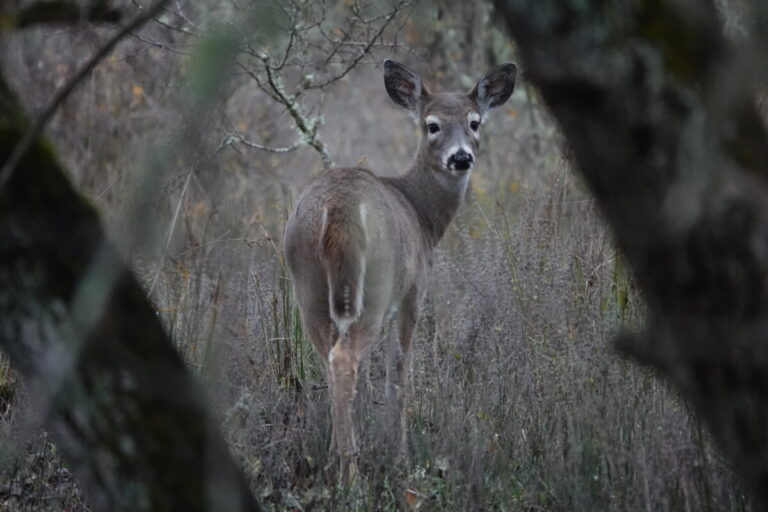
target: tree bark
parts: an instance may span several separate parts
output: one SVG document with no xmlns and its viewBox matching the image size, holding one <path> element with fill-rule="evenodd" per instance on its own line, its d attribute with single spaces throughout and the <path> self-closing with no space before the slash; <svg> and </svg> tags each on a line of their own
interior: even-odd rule
<svg viewBox="0 0 768 512">
<path fill-rule="evenodd" d="M 243 477 L 230 456 L 199 388 L 171 343 L 146 296 L 106 238 L 95 209 L 72 188 L 48 143 L 38 138 L 0 189 L 0 346 L 23 377 L 31 395 L 44 412 L 45 422 L 94 510 L 117 511 L 184 510 L 256 511 L 260 510 Z M 0 75 L 0 162 L 6 162 L 29 125 L 14 94 Z"/>
<path fill-rule="evenodd" d="M 540 88 L 543 98 L 558 121 L 584 177 L 627 258 L 648 304 L 648 322 L 643 334 L 620 336 L 615 345 L 625 354 L 653 367 L 689 401 L 761 504 L 768 503 L 768 209 L 768 138 L 755 104 L 755 84 L 766 77 L 757 39 L 736 49 L 723 38 L 715 7 L 707 1 L 495 0 L 496 4 L 520 50 L 528 77 Z"/>
</svg>

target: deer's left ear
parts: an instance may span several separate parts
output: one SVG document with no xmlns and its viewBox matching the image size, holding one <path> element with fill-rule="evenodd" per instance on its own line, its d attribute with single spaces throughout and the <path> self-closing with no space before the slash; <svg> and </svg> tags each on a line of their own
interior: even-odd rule
<svg viewBox="0 0 768 512">
<path fill-rule="evenodd" d="M 501 105 L 507 101 L 513 92 L 515 84 L 517 71 L 517 66 L 513 63 L 506 63 L 492 71 L 479 80 L 475 87 L 470 91 L 469 95 L 484 112 Z"/>
<path fill-rule="evenodd" d="M 405 66 L 397 62 L 388 59 L 384 61 L 384 77 L 386 89 L 391 99 L 399 105 L 409 110 L 413 114 L 417 115 L 425 99 L 429 94 L 418 75 Z"/>
</svg>

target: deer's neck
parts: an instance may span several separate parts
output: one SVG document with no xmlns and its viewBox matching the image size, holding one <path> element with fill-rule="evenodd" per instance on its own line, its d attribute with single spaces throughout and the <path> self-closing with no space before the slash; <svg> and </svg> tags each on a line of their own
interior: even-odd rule
<svg viewBox="0 0 768 512">
<path fill-rule="evenodd" d="M 426 239 L 433 247 L 439 242 L 456 213 L 463 199 L 469 179 L 469 175 L 459 178 L 449 175 L 443 171 L 430 168 L 424 155 L 419 151 L 411 167 L 404 175 L 387 180 L 402 193 L 415 210 Z"/>
</svg>

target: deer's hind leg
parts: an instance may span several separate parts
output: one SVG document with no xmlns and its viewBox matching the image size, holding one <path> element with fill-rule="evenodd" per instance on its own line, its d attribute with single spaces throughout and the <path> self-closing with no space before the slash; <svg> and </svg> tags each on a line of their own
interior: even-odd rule
<svg viewBox="0 0 768 512">
<path fill-rule="evenodd" d="M 398 326 L 398 337 L 390 335 L 390 339 L 388 348 L 387 397 L 392 419 L 392 430 L 395 434 L 395 445 L 399 459 L 407 460 L 407 420 L 406 416 L 407 398 L 409 393 L 408 378 L 412 365 L 411 358 L 411 343 L 418 318 L 418 311 L 419 299 L 417 290 L 415 286 L 405 297 L 399 309 Z"/>
<path fill-rule="evenodd" d="M 318 278 L 313 280 L 306 279 L 311 285 L 296 290 L 301 313 L 302 325 L 307 336 L 314 347 L 324 367 L 329 399 L 333 397 L 333 387 L 329 364 L 329 354 L 339 336 L 330 318 L 328 306 L 328 298 L 327 284 L 324 279 Z M 326 466 L 331 468 L 337 461 L 333 458 L 338 456 L 335 438 L 336 428 L 331 417 L 331 437 L 329 445 L 330 460 Z"/>
<path fill-rule="evenodd" d="M 381 317 L 372 322 L 360 321 L 350 326 L 347 333 L 341 334 L 329 353 L 328 363 L 334 438 L 341 463 L 341 477 L 349 481 L 354 479 L 357 472 L 358 443 L 353 415 L 353 408 L 360 361 L 365 357 L 378 338 L 381 327 Z"/>
<path fill-rule="evenodd" d="M 328 369 L 333 430 L 332 440 L 335 444 L 334 448 L 340 459 L 340 475 L 343 480 L 353 480 L 356 472 L 357 441 L 353 421 L 352 408 L 356 391 L 356 385 L 359 360 L 356 353 L 352 350 L 344 335 L 332 348 L 328 357 Z"/>
</svg>

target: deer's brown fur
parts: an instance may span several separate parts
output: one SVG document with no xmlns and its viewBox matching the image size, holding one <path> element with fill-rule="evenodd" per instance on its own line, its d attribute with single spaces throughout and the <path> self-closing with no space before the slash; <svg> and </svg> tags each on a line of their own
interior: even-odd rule
<svg viewBox="0 0 768 512">
<path fill-rule="evenodd" d="M 422 134 L 414 161 L 405 173 L 395 178 L 380 178 L 363 168 L 336 168 L 325 171 L 303 192 L 286 226 L 284 245 L 287 262 L 293 275 L 295 289 L 305 331 L 326 365 L 331 399 L 333 430 L 332 443 L 341 460 L 342 474 L 354 475 L 357 445 L 352 419 L 352 407 L 359 363 L 379 338 L 382 325 L 386 317 L 397 313 L 399 343 L 391 343 L 387 377 L 387 393 L 392 407 L 393 427 L 399 430 L 399 449 L 405 453 L 405 381 L 409 365 L 410 343 L 418 315 L 418 309 L 425 292 L 434 247 L 442 237 L 463 198 L 479 143 L 479 122 L 488 110 L 505 102 L 512 93 L 516 69 L 514 64 L 506 64 L 480 80 L 470 93 L 430 94 L 416 75 L 407 68 L 392 61 L 385 61 L 385 86 L 392 100 L 409 110 L 420 123 Z"/>
</svg>

